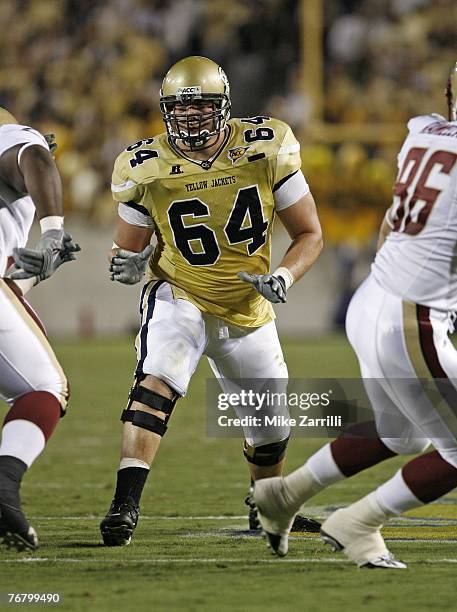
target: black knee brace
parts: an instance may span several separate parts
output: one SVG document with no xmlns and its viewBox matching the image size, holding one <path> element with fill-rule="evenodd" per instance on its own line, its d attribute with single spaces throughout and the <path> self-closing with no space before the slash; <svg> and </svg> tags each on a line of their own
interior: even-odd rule
<svg viewBox="0 0 457 612">
<path fill-rule="evenodd" d="M 245 441 L 244 446 L 243 453 L 247 460 L 249 462 L 258 466 L 270 466 L 275 465 L 281 461 L 284 458 L 289 439 L 288 437 L 281 441 L 255 447 L 251 446 Z"/>
<path fill-rule="evenodd" d="M 179 395 L 177 395 L 172 399 L 167 398 L 147 388 L 142 386 L 138 382 L 135 386 L 131 388 L 129 395 L 129 402 L 126 409 L 122 413 L 120 421 L 125 422 L 130 422 L 134 425 L 158 434 L 162 437 L 167 432 L 167 424 Z M 130 407 L 134 401 L 159 411 L 163 412 L 167 415 L 164 420 L 153 414 L 140 410 L 131 410 Z"/>
</svg>

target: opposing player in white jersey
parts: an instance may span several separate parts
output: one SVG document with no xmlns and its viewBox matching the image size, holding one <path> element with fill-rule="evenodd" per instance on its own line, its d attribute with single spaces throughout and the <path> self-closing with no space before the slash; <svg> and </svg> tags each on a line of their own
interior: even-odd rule
<svg viewBox="0 0 457 612">
<path fill-rule="evenodd" d="M 457 80 L 455 69 L 448 85 L 449 120 L 433 114 L 412 119 L 408 124 L 409 133 L 398 156 L 399 171 L 394 190 L 394 199 L 381 227 L 378 251 L 371 273 L 355 294 L 349 306 L 346 323 L 348 337 L 357 355 L 366 390 L 374 411 L 376 424 L 371 437 L 354 427 L 351 436 L 342 436 L 319 450 L 300 468 L 286 477 L 263 480 L 255 484 L 254 498 L 262 525 L 274 551 L 281 556 L 287 553 L 287 536 L 292 518 L 302 504 L 323 488 L 395 455 L 424 452 L 431 442 L 435 449 L 410 461 L 390 479 L 364 498 L 344 509 L 337 510 L 322 524 L 321 533 L 324 539 L 361 567 L 401 569 L 407 567 L 389 552 L 380 533 L 381 526 L 392 516 L 437 499 L 457 486 L 457 354 L 448 336 L 457 306 L 457 269 L 455 262 L 457 243 L 457 136 L 456 101 L 452 94 L 452 80 Z"/>
<path fill-rule="evenodd" d="M 60 176 L 46 140 L 39 132 L 27 126 L 21 125 L 4 109 L 0 109 L 0 381 L 0 398 L 7 402 L 10 408 L 4 420 L 0 448 L 0 541 L 8 547 L 20 550 L 36 549 L 38 543 L 37 536 L 22 511 L 19 492 L 22 476 L 41 452 L 66 408 L 69 393 L 67 379 L 52 350 L 39 319 L 24 299 L 23 294 L 34 285 L 50 276 L 61 264 L 74 258 L 73 252 L 79 249 L 64 232 Z M 24 248 L 36 211 L 43 232 L 36 248 Z"/>
</svg>

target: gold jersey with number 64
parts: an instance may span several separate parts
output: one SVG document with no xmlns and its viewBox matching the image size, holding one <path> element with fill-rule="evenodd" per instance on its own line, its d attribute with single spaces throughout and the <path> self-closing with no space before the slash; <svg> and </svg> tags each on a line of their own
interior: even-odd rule
<svg viewBox="0 0 457 612">
<path fill-rule="evenodd" d="M 300 147 L 289 126 L 278 120 L 260 116 L 246 119 L 233 119 L 227 122 L 224 142 L 216 155 L 208 161 L 191 160 L 174 148 L 166 133 L 140 141 L 128 147 L 116 159 L 112 181 L 113 198 L 120 203 L 119 215 L 128 222 L 154 229 L 159 244 L 150 260 L 149 280 L 155 278 L 166 280 L 171 284 L 175 297 L 187 299 L 202 311 L 219 317 L 231 324 L 243 327 L 259 327 L 274 319 L 272 305 L 250 285 L 236 278 L 239 271 L 261 274 L 269 273 L 270 263 L 271 235 L 275 211 L 274 193 L 301 168 Z"/>
</svg>

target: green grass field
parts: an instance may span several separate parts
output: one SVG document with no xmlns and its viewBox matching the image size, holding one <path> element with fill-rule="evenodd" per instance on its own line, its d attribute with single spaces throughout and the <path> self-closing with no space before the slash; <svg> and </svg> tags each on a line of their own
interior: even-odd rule
<svg viewBox="0 0 457 612">
<path fill-rule="evenodd" d="M 211 375 L 205 362 L 200 365 L 187 398 L 178 404 L 142 498 L 142 515 L 131 546 L 122 548 L 103 548 L 97 525 L 110 504 L 117 469 L 121 428 L 118 415 L 124 406 L 134 364 L 132 340 L 113 341 L 55 342 L 56 351 L 72 383 L 72 399 L 68 414 L 61 423 L 44 454 L 24 478 L 23 504 L 40 536 L 40 548 L 33 556 L 1 551 L 0 603 L 6 603 L 6 592 L 59 592 L 64 600 L 58 607 L 67 610 L 238 611 L 293 610 L 367 610 L 374 611 L 455 609 L 455 569 L 457 561 L 457 495 L 453 493 L 439 503 L 411 512 L 411 516 L 393 521 L 383 532 L 395 554 L 410 564 L 407 572 L 360 571 L 312 535 L 292 537 L 288 558 L 280 559 L 271 556 L 262 538 L 247 535 L 247 509 L 243 502 L 249 478 L 241 450 L 241 440 L 206 437 L 205 415 L 205 379 Z M 344 338 L 334 336 L 303 342 L 283 343 L 291 377 L 357 377 L 357 363 Z M 334 508 L 353 501 L 393 474 L 405 459 L 396 459 L 331 488 L 310 501 L 309 516 L 324 517 Z M 299 466 L 325 440 L 295 439 L 290 442 L 287 471 Z"/>
</svg>

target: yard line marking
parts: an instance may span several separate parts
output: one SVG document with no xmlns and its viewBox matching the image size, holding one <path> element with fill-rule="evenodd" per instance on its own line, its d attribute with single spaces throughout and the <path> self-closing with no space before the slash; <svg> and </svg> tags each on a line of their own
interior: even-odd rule
<svg viewBox="0 0 457 612">
<path fill-rule="evenodd" d="M 396 543 L 405 543 L 409 544 L 414 543 L 425 543 L 448 544 L 453 544 L 457 543 L 457 538 L 449 538 L 445 539 L 437 538 L 402 538 L 388 537 L 384 537 L 385 541 Z"/>
<path fill-rule="evenodd" d="M 189 564 L 199 563 L 203 564 L 222 563 L 231 563 L 235 564 L 246 563 L 253 564 L 260 563 L 264 564 L 279 563 L 344 563 L 349 562 L 343 558 L 330 558 L 316 559 L 310 558 L 288 559 L 281 558 L 273 559 L 261 559 L 253 561 L 252 559 L 205 558 L 157 558 L 153 559 L 149 558 L 125 559 L 122 560 L 113 558 L 108 560 L 91 558 L 86 559 L 74 558 L 69 558 L 29 557 L 18 559 L 0 559 L 0 563 L 21 563 L 44 562 L 71 563 L 110 563 L 111 561 L 117 563 L 145 563 L 154 564 L 177 563 Z"/>
<path fill-rule="evenodd" d="M 69 483 L 69 484 L 46 482 L 28 482 L 24 488 L 34 488 L 57 489 L 74 489 L 74 484 Z M 107 489 L 106 484 L 100 483 L 79 483 L 78 487 L 82 488 L 97 489 Z"/>
<path fill-rule="evenodd" d="M 405 518 L 400 521 L 395 520 L 391 521 L 385 525 L 386 528 L 397 527 L 409 527 L 413 528 L 422 527 L 430 527 L 453 526 L 457 525 L 457 519 L 439 518 L 433 518 L 429 519 L 423 518 Z M 182 520 L 196 521 L 205 520 L 246 520 L 249 515 L 202 515 L 198 516 L 189 515 L 175 516 L 153 515 L 141 515 L 141 520 L 171 520 L 169 521 Z M 50 516 L 32 515 L 30 518 L 34 520 L 65 520 L 69 521 L 88 520 L 95 520 L 102 519 L 103 515 L 57 516 Z"/>
<path fill-rule="evenodd" d="M 31 563 L 42 562 L 72 563 L 77 564 L 82 563 L 109 564 L 110 562 L 128 564 L 137 563 L 155 565 L 176 563 L 179 564 L 249 564 L 250 566 L 257 564 L 297 564 L 301 563 L 324 564 L 344 563 L 353 566 L 355 565 L 344 558 L 317 558 L 307 557 L 301 558 L 251 559 L 205 558 L 158 558 L 154 559 L 148 558 L 126 559 L 113 558 L 108 560 L 104 559 L 92 559 L 45 557 L 24 557 L 26 558 L 8 559 L 0 559 L 0 563 Z M 440 559 L 429 559 L 409 560 L 407 564 L 457 564 L 457 558 L 444 558 Z"/>
<path fill-rule="evenodd" d="M 222 530 L 188 532 L 180 534 L 176 534 L 176 537 L 192 539 L 216 537 L 230 537 L 235 539 L 248 538 L 258 538 L 262 535 L 258 532 L 241 531 L 237 532 L 232 529 L 222 529 Z M 384 537 L 384 541 L 396 543 L 425 543 L 448 544 L 453 544 L 457 543 L 457 538 L 419 538 L 397 537 Z M 315 542 L 320 537 L 318 533 L 310 533 L 308 532 L 302 535 L 289 535 L 289 541 L 299 541 L 304 542 L 311 541 Z"/>
<path fill-rule="evenodd" d="M 39 482 L 35 481 L 36 482 L 28 482 L 24 485 L 24 489 L 30 488 L 63 489 L 74 489 L 74 483 L 62 482 L 49 482 L 43 481 Z M 111 491 L 114 485 L 112 484 L 108 485 L 105 483 L 78 483 L 78 487 L 83 488 L 106 489 Z M 226 489 L 234 489 L 247 491 L 248 487 L 244 484 L 231 483 L 231 484 L 225 486 Z M 211 486 L 206 483 L 197 483 L 196 488 L 207 489 Z"/>
<path fill-rule="evenodd" d="M 223 515 L 191 516 L 147 516 L 141 515 L 141 520 L 243 520 L 248 519 L 248 515 Z M 36 515 L 29 518 L 32 520 L 66 520 L 70 521 L 87 520 L 99 520 L 105 517 L 101 515 L 64 516 L 42 516 Z"/>
</svg>

